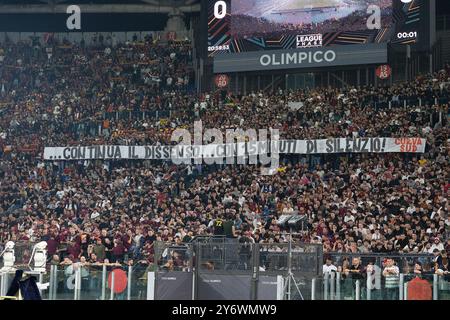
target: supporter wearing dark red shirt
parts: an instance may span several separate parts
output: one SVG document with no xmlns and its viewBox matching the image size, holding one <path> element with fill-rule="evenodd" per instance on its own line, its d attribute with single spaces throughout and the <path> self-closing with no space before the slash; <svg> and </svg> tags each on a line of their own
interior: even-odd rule
<svg viewBox="0 0 450 320">
<path fill-rule="evenodd" d="M 58 250 L 59 243 L 54 235 L 50 235 L 50 239 L 47 240 L 47 253 L 50 257 L 51 256 L 57 253 L 57 248 Z"/>
<path fill-rule="evenodd" d="M 80 257 L 81 252 L 81 248 L 79 244 L 78 243 L 73 241 L 74 242 L 69 242 L 67 249 L 67 253 L 68 255 L 72 255 L 74 258 L 74 259 L 78 260 Z"/>
<path fill-rule="evenodd" d="M 114 239 L 114 246 L 111 251 L 112 252 L 111 259 L 112 257 L 112 262 L 123 262 L 124 260 L 124 255 L 126 251 L 126 249 L 123 244 L 121 240 L 117 239 Z"/>
<path fill-rule="evenodd" d="M 132 237 L 132 231 L 129 229 L 128 229 L 126 234 L 121 238 L 123 245 L 127 251 L 129 250 L 132 245 L 133 240 Z"/>
</svg>

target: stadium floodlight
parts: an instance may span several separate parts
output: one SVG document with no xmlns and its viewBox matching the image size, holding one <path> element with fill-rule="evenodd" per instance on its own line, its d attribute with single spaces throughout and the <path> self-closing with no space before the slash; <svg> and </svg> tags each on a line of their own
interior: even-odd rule
<svg viewBox="0 0 450 320">
<path fill-rule="evenodd" d="M 15 253 L 14 249 L 15 245 L 16 244 L 12 241 L 8 241 L 5 246 L 5 249 L 0 253 L 0 257 L 4 256 L 3 257 L 3 262 L 4 262 L 3 266 L 0 270 L 0 272 L 7 272 L 14 271 Z"/>
<path fill-rule="evenodd" d="M 36 272 L 46 272 L 46 271 L 47 249 L 46 251 L 47 244 L 45 241 L 41 241 L 34 246 L 33 249 L 28 265 L 30 268 L 32 260 L 34 259 L 34 267 L 31 269 Z"/>
</svg>

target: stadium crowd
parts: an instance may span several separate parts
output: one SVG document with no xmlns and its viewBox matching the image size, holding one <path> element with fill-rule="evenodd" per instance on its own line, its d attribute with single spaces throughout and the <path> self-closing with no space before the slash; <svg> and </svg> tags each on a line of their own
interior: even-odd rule
<svg viewBox="0 0 450 320">
<path fill-rule="evenodd" d="M 47 241 L 50 262 L 69 264 L 74 261 L 101 262 L 154 261 L 154 241 L 185 243 L 197 236 L 219 234 L 244 242 L 273 244 L 286 242 L 286 232 L 278 226 L 277 220 L 282 214 L 297 213 L 306 217 L 307 225 L 302 234 L 302 241 L 322 244 L 325 252 L 358 253 L 428 253 L 446 257 L 450 250 L 449 227 L 449 165 L 448 84 L 450 68 L 390 87 L 324 88 L 305 90 L 228 94 L 225 98 L 215 93 L 199 95 L 192 92 L 191 51 L 188 42 L 164 44 L 151 39 L 141 43 L 135 42 L 110 47 L 103 45 L 91 46 L 55 43 L 46 47 L 28 43 L 2 43 L 0 54 L 0 182 L 0 244 L 9 240 L 27 242 Z M 425 154 L 374 154 L 286 155 L 281 159 L 282 165 L 273 176 L 259 175 L 258 166 L 232 165 L 175 165 L 169 161 L 42 161 L 43 149 L 48 146 L 107 144 L 169 144 L 172 131 L 177 128 L 192 128 L 193 122 L 202 119 L 205 128 L 279 128 L 281 139 L 306 139 L 337 137 L 421 137 L 427 139 Z M 436 270 L 449 270 L 443 259 L 436 259 Z M 302 102 L 301 108 L 292 109 L 288 102 Z"/>
<path fill-rule="evenodd" d="M 275 37 L 293 33 L 294 35 L 303 34 L 341 32 L 362 31 L 367 30 L 367 21 L 368 15 L 366 9 L 374 3 L 369 3 L 366 5 L 356 4 L 364 10 L 357 10 L 350 13 L 346 16 L 342 18 L 336 18 L 336 11 L 342 9 L 327 9 L 319 14 L 317 19 L 314 13 L 308 12 L 297 13 L 294 15 L 291 13 L 285 13 L 286 17 L 284 22 L 277 22 L 269 18 L 256 16 L 247 14 L 233 13 L 230 25 L 230 34 L 238 38 L 247 37 Z M 386 29 L 392 25 L 392 10 L 391 6 L 384 3 L 377 2 L 381 9 L 381 26 Z M 294 16 L 297 21 L 301 21 L 301 23 L 295 23 L 289 22 Z M 278 15 L 272 14 L 281 21 L 283 14 Z"/>
</svg>

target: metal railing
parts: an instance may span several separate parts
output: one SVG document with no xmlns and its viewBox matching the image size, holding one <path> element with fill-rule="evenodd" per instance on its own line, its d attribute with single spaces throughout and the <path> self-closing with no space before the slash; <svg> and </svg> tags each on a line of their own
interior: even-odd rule
<svg viewBox="0 0 450 320">
<path fill-rule="evenodd" d="M 361 265 L 366 266 L 370 263 L 380 268 L 384 268 L 384 259 L 388 258 L 393 259 L 396 264 L 399 268 L 401 272 L 408 273 L 412 267 L 414 263 L 418 262 L 423 265 L 427 266 L 432 267 L 434 258 L 433 254 L 409 254 L 404 253 L 400 254 L 396 253 L 341 253 L 332 252 L 324 254 L 324 258 L 330 258 L 335 265 L 342 265 L 346 260 L 351 266 L 352 258 L 359 258 L 361 261 Z"/>
<path fill-rule="evenodd" d="M 356 279 L 347 277 L 341 272 L 329 272 L 320 277 L 313 279 L 314 285 L 314 297 L 321 296 L 323 300 L 450 300 L 450 280 L 448 276 L 440 276 L 436 274 L 430 274 L 422 275 L 411 273 L 405 274 L 399 273 L 393 286 L 391 282 L 385 282 L 385 276 L 368 272 L 360 279 Z"/>
<path fill-rule="evenodd" d="M 322 245 L 294 243 L 290 246 L 286 243 L 260 244 L 238 242 L 234 239 L 217 238 L 199 238 L 195 241 L 178 245 L 170 243 L 154 242 L 154 263 L 139 261 L 131 265 L 115 263 L 89 263 L 49 264 L 45 273 L 36 274 L 39 284 L 48 284 L 48 288 L 40 289 L 43 300 L 126 300 L 165 299 L 232 299 L 263 300 L 268 299 L 341 300 L 412 300 L 417 299 L 450 300 L 450 278 L 449 274 L 439 275 L 429 268 L 435 260 L 432 254 L 394 254 L 326 253 L 325 258 L 329 258 L 340 267 L 337 272 L 323 273 Z M 5 295 L 14 276 L 14 272 L 0 272 L 0 297 Z M 386 266 L 386 258 L 393 259 L 399 269 L 398 274 L 387 281 L 383 271 Z M 347 271 L 351 265 L 356 257 L 362 267 L 357 275 Z M 420 274 L 411 266 L 417 262 L 424 268 Z"/>
</svg>

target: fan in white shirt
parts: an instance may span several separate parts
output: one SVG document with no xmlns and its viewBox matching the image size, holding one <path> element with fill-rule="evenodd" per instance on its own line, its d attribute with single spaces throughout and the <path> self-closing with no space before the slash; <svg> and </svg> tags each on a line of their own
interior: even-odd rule
<svg viewBox="0 0 450 320">
<path fill-rule="evenodd" d="M 328 258 L 327 257 L 326 262 L 323 266 L 323 274 L 334 272 L 337 272 L 337 267 L 333 264 L 331 259 Z"/>
<path fill-rule="evenodd" d="M 352 213 L 356 213 L 356 210 L 352 210 L 351 212 L 349 211 L 348 210 L 344 218 L 344 222 L 346 223 L 350 221 L 351 221 L 355 222 L 355 218 L 352 214 Z"/>
</svg>

